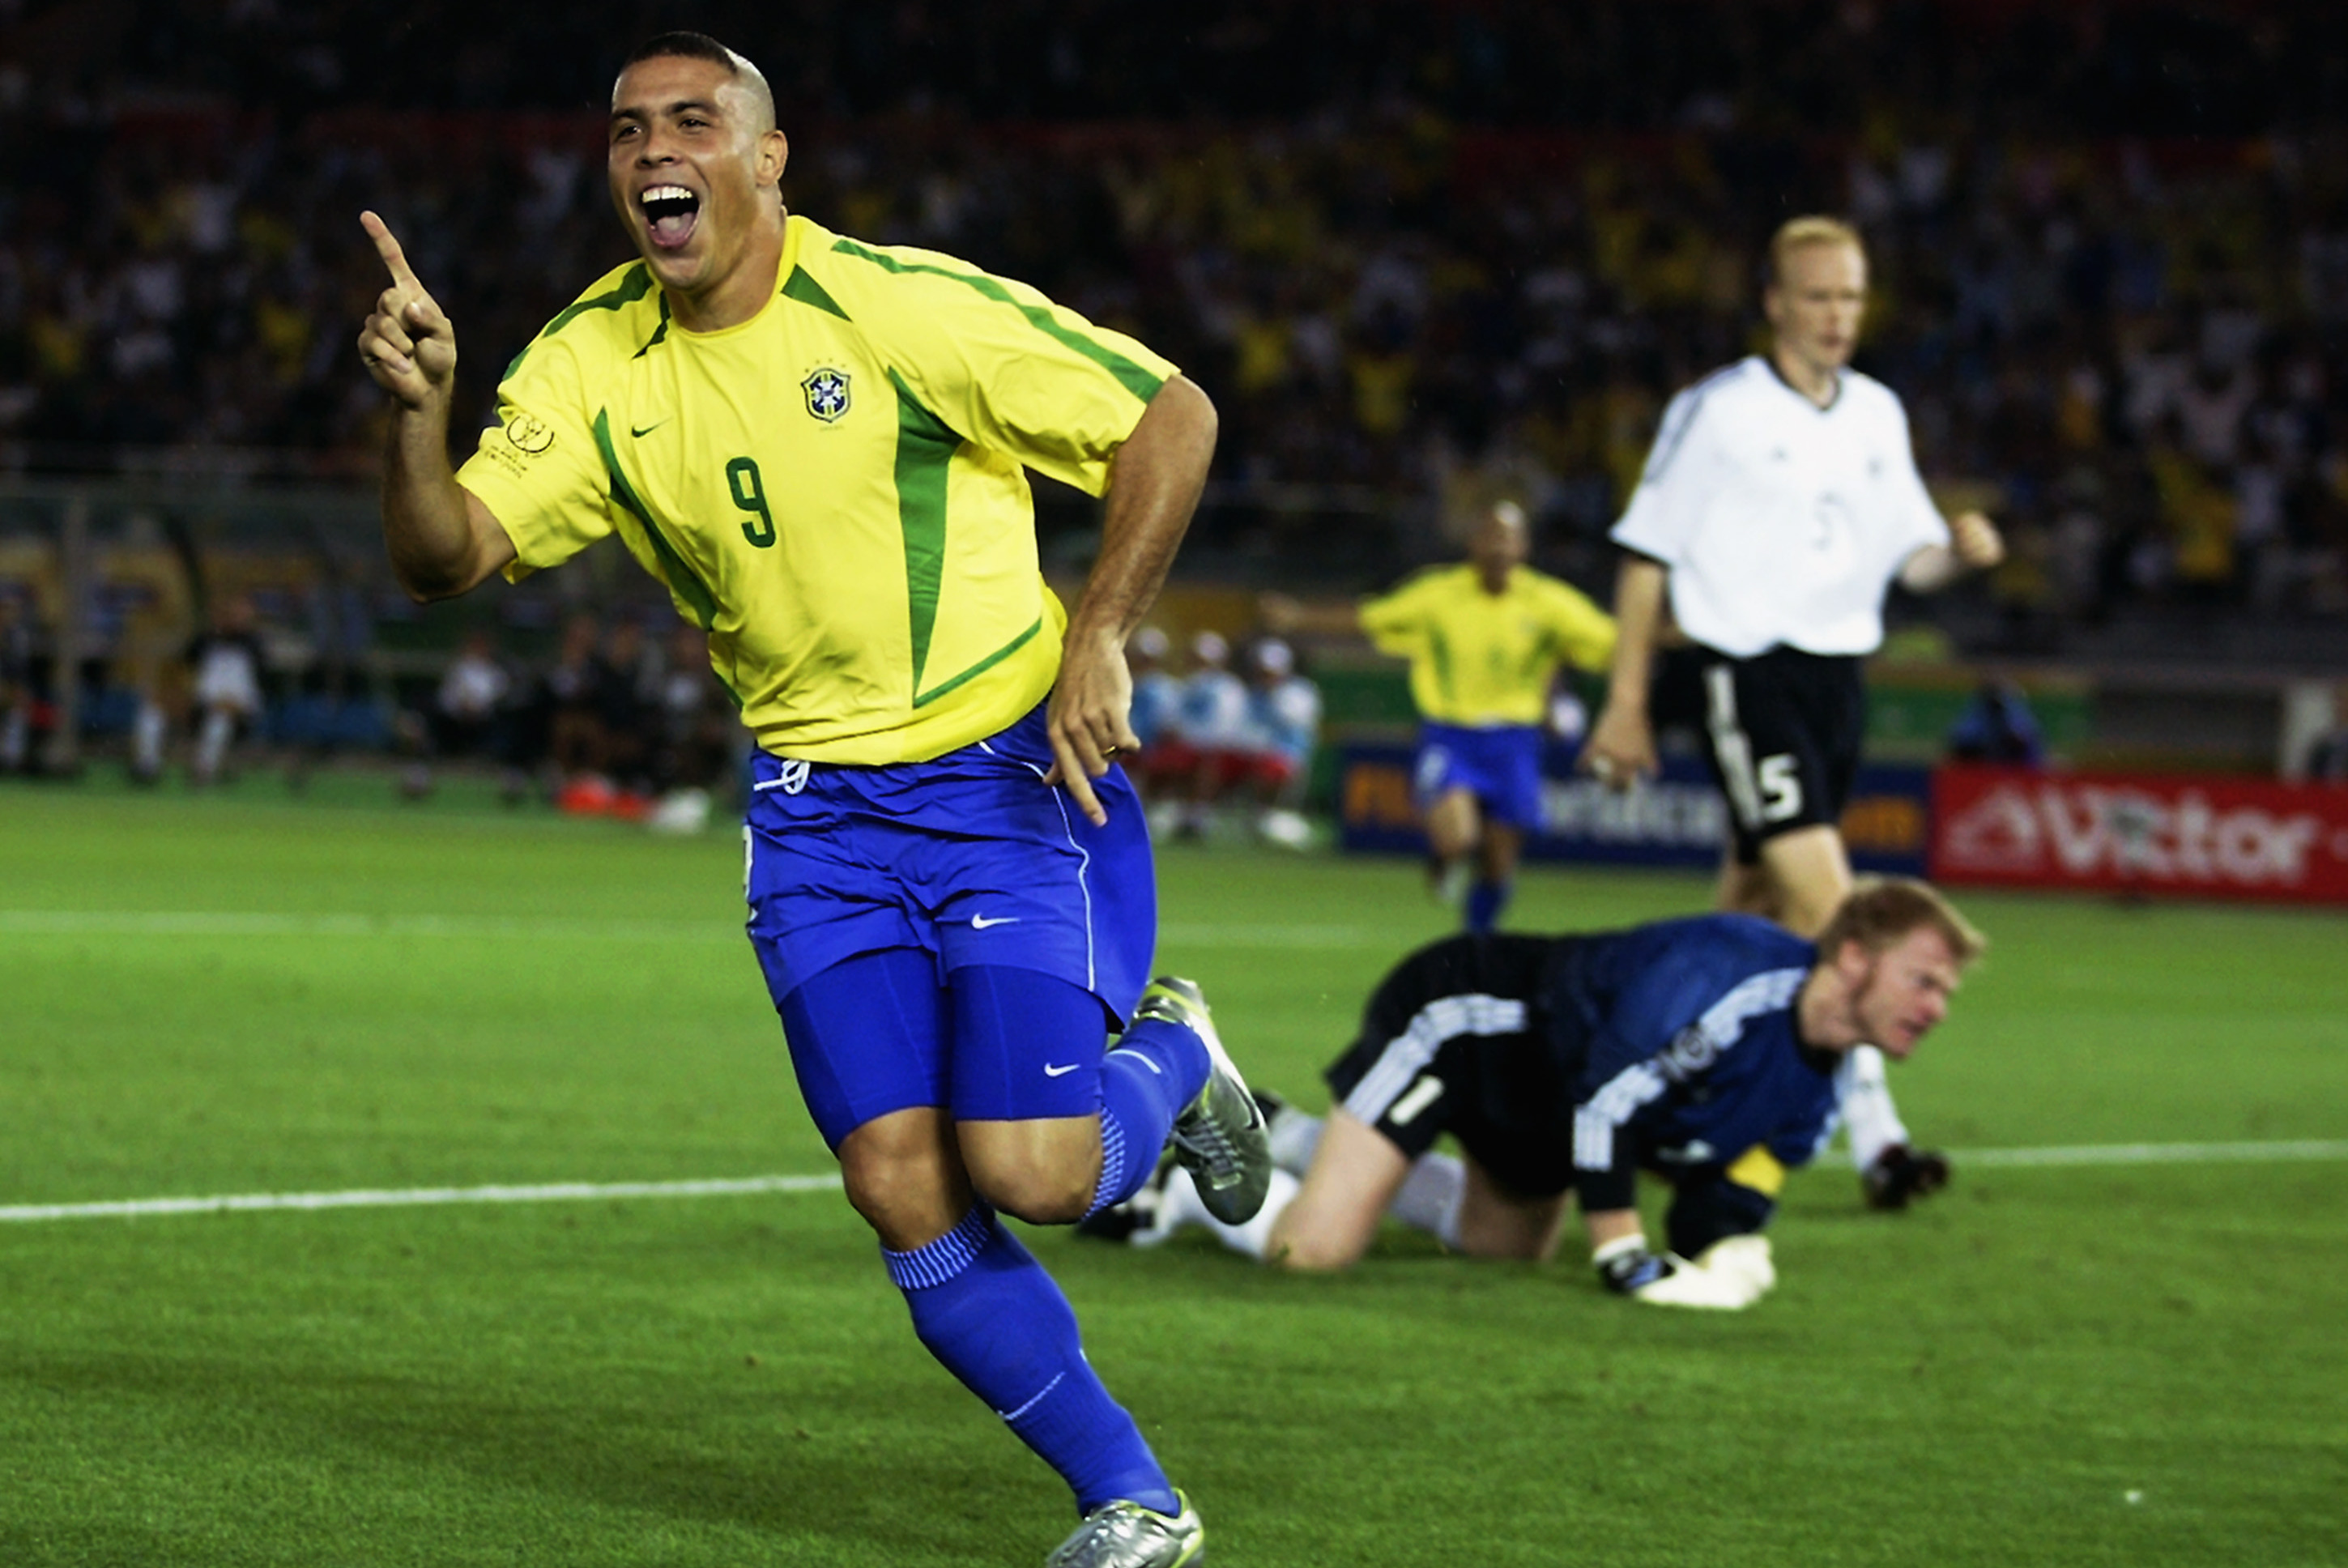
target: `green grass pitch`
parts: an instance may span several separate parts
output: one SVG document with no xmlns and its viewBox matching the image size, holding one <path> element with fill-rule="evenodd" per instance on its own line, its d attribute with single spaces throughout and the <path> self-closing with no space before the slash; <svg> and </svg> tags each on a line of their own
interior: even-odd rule
<svg viewBox="0 0 2348 1568">
<path fill-rule="evenodd" d="M 1084 1318 L 1091 1356 L 1208 1516 L 1216 1564 L 1715 1565 L 2334 1564 L 2348 1561 L 2348 1266 L 2339 1161 L 2008 1168 L 1960 1161 L 1953 1188 L 1905 1216 L 1868 1214 L 1839 1163 L 1797 1175 L 1774 1233 L 1784 1284 L 1745 1315 L 1670 1314 L 1606 1298 L 1581 1267 L 1467 1264 L 1400 1231 L 1346 1277 L 1283 1278 L 1189 1237 L 1147 1254 L 1032 1232 Z M 835 1192 L 0 1222 L 0 1565 L 698 1566 L 1035 1564 L 1071 1522 L 1060 1485 L 919 1351 L 864 1230 Z M 305 804 L 258 777 L 211 796 L 0 788 L 0 1207 L 201 1194 L 734 1177 L 830 1169 L 793 1090 L 772 1013 L 739 932 L 739 846 L 721 831 L 682 841 L 457 797 L 399 809 L 381 780 L 322 781 Z M 1920 1138 L 1958 1150 L 2348 1138 L 2347 925 L 2339 914 L 1978 896 L 1963 901 L 1995 943 L 1946 1026 L 1893 1081 Z M 1320 1106 L 1318 1074 L 1388 964 L 1447 927 L 1407 865 L 1175 848 L 1161 862 L 1165 965 L 1200 977 L 1251 1076 Z M 1522 930 L 1619 923 L 1700 907 L 1698 879 L 1538 871 L 1510 918 Z"/>
</svg>

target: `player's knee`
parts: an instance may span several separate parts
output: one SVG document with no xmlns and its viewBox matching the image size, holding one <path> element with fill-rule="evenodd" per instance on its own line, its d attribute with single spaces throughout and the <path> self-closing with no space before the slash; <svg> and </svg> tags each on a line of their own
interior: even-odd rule
<svg viewBox="0 0 2348 1568">
<path fill-rule="evenodd" d="M 1006 1169 L 973 1170 L 972 1178 L 979 1196 L 998 1211 L 1033 1224 L 1071 1223 L 1084 1217 L 1093 1201 L 1098 1179 L 1095 1173 L 1063 1163 L 1036 1162 Z"/>
<path fill-rule="evenodd" d="M 1359 1260 L 1366 1249 L 1365 1242 L 1315 1226 L 1276 1223 L 1266 1245 L 1262 1260 L 1267 1264 L 1298 1272 L 1336 1272 L 1349 1267 Z"/>
</svg>

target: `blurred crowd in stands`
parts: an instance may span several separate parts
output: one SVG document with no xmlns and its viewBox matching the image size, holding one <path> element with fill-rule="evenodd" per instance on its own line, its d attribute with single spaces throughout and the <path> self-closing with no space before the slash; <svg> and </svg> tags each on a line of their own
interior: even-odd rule
<svg viewBox="0 0 2348 1568">
<path fill-rule="evenodd" d="M 1212 391 L 1223 413 L 1216 481 L 1187 558 L 1348 593 L 1454 551 L 1443 525 L 1505 492 L 1535 515 L 1540 564 L 1603 594 L 1612 569 L 1606 541 L 1672 390 L 1753 344 L 1759 245 L 1789 211 L 1846 212 L 1870 242 L 1877 294 L 1860 363 L 1906 397 L 1927 475 L 2005 524 L 2013 558 L 1985 584 L 2007 652 L 2144 605 L 2271 621 L 2348 619 L 2348 21 L 2336 7 L 2000 0 L 1607 0 L 1341 5 L 1321 0 L 1116 8 L 1087 1 L 720 4 L 692 13 L 766 64 L 794 144 L 786 199 L 839 231 L 946 250 L 1031 283 L 1167 352 Z M 379 272 L 355 214 L 383 210 L 463 334 L 467 417 L 488 418 L 499 365 L 598 273 L 629 258 L 600 175 L 601 104 L 617 55 L 678 16 L 658 5 L 297 6 L 276 0 L 0 1 L 0 471 L 94 471 L 142 461 L 358 480 L 373 472 L 383 410 L 349 346 Z M 699 718 L 678 718 L 669 684 L 699 664 L 625 615 L 571 629 L 543 677 L 469 646 L 455 684 L 405 730 L 415 747 L 483 752 L 520 779 L 565 769 L 654 797 L 707 771 Z M 1234 789 L 1272 811 L 1293 786 L 1218 742 L 1155 757 L 1148 781 L 1161 802 Z M 0 619 L 21 671 L 30 634 L 21 603 Z M 166 729 L 201 749 L 202 727 L 178 711 Z"/>
<path fill-rule="evenodd" d="M 1790 211 L 1846 211 L 1869 236 L 1879 291 L 1862 363 L 1907 397 L 1927 473 L 1998 508 L 2016 548 L 1991 587 L 2021 646 L 2044 624 L 2140 601 L 2348 615 L 2348 137 L 2334 108 L 2348 74 L 2340 15 L 2315 8 L 1963 4 L 1224 5 L 1113 10 L 1077 0 L 994 5 L 705 7 L 774 74 L 795 148 L 787 199 L 842 232 L 957 252 L 1143 336 L 1190 368 L 1224 407 L 1219 493 L 1199 542 L 1360 586 L 1445 551 L 1438 525 L 1480 490 L 1523 495 L 1542 526 L 1544 563 L 1593 586 L 1608 576 L 1603 544 L 1669 393 L 1751 341 L 1758 242 Z M 0 97 L 0 433 L 25 464 L 71 464 L 127 445 L 253 449 L 314 472 L 369 472 L 380 402 L 350 362 L 351 325 L 378 284 L 355 212 L 382 208 L 465 335 L 468 405 L 486 418 L 497 366 L 595 274 L 627 258 L 596 165 L 601 74 L 658 8 L 610 5 L 460 16 L 451 7 L 5 4 Z M 1420 503 L 1401 512 L 1330 500 L 1365 494 Z"/>
</svg>

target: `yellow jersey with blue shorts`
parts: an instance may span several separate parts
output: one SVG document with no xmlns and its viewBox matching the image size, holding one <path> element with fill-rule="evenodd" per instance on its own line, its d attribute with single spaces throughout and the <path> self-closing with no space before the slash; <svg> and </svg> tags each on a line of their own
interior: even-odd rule
<svg viewBox="0 0 2348 1568">
<path fill-rule="evenodd" d="M 1612 618 L 1570 584 L 1528 567 L 1512 568 L 1503 593 L 1487 593 L 1472 563 L 1425 571 L 1386 595 L 1367 601 L 1360 609 L 1360 624 L 1380 650 L 1410 659 L 1411 695 L 1423 717 L 1457 727 L 1540 724 L 1551 682 L 1562 663 L 1594 671 L 1607 667 L 1616 640 Z"/>
<path fill-rule="evenodd" d="M 1364 603 L 1359 622 L 1381 650 L 1409 658 L 1412 696 L 1424 721 L 1412 786 L 1423 807 L 1457 789 L 1472 793 L 1492 818 L 1530 831 L 1540 823 L 1541 722 L 1554 673 L 1565 662 L 1597 670 L 1611 661 L 1615 637 L 1613 620 L 1571 585 L 1524 566 L 1512 567 L 1501 594 L 1488 593 L 1474 564 L 1461 564 L 1423 572 L 1392 593 Z"/>
<path fill-rule="evenodd" d="M 641 261 L 613 270 L 552 320 L 510 366 L 499 389 L 498 419 L 458 475 L 513 538 L 515 581 L 614 532 L 708 636 L 712 664 L 764 750 L 790 758 L 870 765 L 928 759 L 1005 729 L 1045 696 L 1056 675 L 1066 614 L 1041 579 L 1026 467 L 1100 495 L 1112 457 L 1174 367 L 1137 342 L 1053 304 L 1033 289 L 932 252 L 862 244 L 797 215 L 788 218 L 776 294 L 750 321 L 707 334 L 682 330 Z"/>
<path fill-rule="evenodd" d="M 707 636 L 712 662 L 757 739 L 747 812 L 749 933 L 778 1007 L 797 1006 L 808 982 L 852 958 L 887 959 L 858 975 L 929 975 L 905 1002 L 844 986 L 790 1040 L 808 1102 L 828 1140 L 901 1106 L 949 1104 L 965 1120 L 1087 1115 L 1098 1105 L 1099 1072 L 963 1059 L 970 1050 L 1055 1050 L 1059 1034 L 1039 1026 L 973 1043 L 926 1019 L 958 970 L 1032 971 L 1068 982 L 1121 1018 L 1143 986 L 1155 939 L 1154 885 L 1142 810 L 1117 769 L 1095 785 L 1111 820 L 1097 830 L 1044 779 L 1053 762 L 1042 705 L 1057 675 L 1066 614 L 1041 578 L 1026 468 L 1102 494 L 1113 458 L 1175 367 L 1138 343 L 1056 305 L 1033 289 L 932 252 L 864 244 L 791 215 L 772 295 L 750 320 L 708 334 L 682 330 L 641 261 L 613 270 L 552 320 L 506 371 L 498 417 L 458 476 L 513 538 L 516 581 L 613 533 Z"/>
</svg>

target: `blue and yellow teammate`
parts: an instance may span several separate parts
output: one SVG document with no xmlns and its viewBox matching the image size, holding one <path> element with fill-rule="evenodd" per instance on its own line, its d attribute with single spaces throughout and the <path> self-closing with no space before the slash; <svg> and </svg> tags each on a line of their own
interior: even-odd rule
<svg viewBox="0 0 2348 1568">
<path fill-rule="evenodd" d="M 1766 1226 L 1788 1168 L 1807 1162 L 1831 1134 L 1858 1045 L 1869 1041 L 1901 1059 L 1941 1020 L 1963 970 L 1983 951 L 1983 939 L 1932 889 L 1918 881 L 1862 881 L 1814 944 L 1754 915 L 1713 913 L 1595 935 L 1460 935 L 1427 946 L 1397 965 L 1370 999 L 1358 1039 L 1327 1069 L 1334 1106 L 1324 1122 L 1285 1109 L 1272 1119 L 1280 1171 L 1263 1210 L 1242 1226 L 1216 1222 L 1182 1171 L 1133 1201 L 1125 1224 L 1097 1222 L 1095 1230 L 1148 1244 L 1191 1222 L 1209 1222 L 1232 1248 L 1289 1267 L 1329 1271 L 1357 1262 L 1389 1212 L 1468 1255 L 1546 1260 L 1560 1243 L 1566 1194 L 1575 1194 L 1603 1283 L 1647 1304 L 1733 1309 L 1748 1305 L 1775 1284 Z M 1663 1252 L 1648 1246 L 1633 1196 L 1639 1170 L 1658 1172 L 1674 1188 Z M 1430 1151 L 1448 1132 L 1461 1155 Z"/>
<path fill-rule="evenodd" d="M 1049 1560 L 1074 1568 L 1165 1568 L 1200 1556 L 1203 1529 L 1083 1357 L 1074 1315 L 1056 1284 L 995 1216 L 1066 1222 L 1130 1194 L 1169 1142 L 1231 1217 L 1259 1207 L 1270 1170 L 1261 1119 L 1188 981 L 1144 982 L 1156 932 L 1153 881 L 1140 807 L 1113 759 L 1136 747 L 1123 646 L 1154 596 L 1196 504 L 1215 440 L 1212 405 L 1167 361 L 1016 284 L 932 252 L 862 244 L 786 211 L 779 191 L 788 149 L 757 67 L 704 35 L 667 34 L 637 50 L 616 80 L 610 119 L 609 190 L 641 258 L 597 281 L 516 357 L 499 387 L 499 418 L 458 472 L 447 454 L 455 335 L 380 218 L 362 217 L 392 278 L 358 339 L 362 358 L 395 403 L 382 509 L 390 561 L 410 593 L 434 599 L 547 568 L 613 532 L 698 626 L 759 748 L 747 822 L 749 933 L 783 1023 L 798 1083 L 926 1347 L 1070 1483 L 1083 1522 Z M 1101 552 L 1072 614 L 1041 581 L 1025 468 L 1107 496 Z"/>
<path fill-rule="evenodd" d="M 1411 692 L 1423 723 L 1413 786 L 1426 824 L 1432 879 L 1447 892 L 1459 882 L 1473 855 L 1476 878 L 1465 895 L 1465 926 L 1471 932 L 1491 931 L 1509 896 L 1524 838 L 1538 824 L 1543 725 L 1552 684 L 1564 663 L 1592 671 L 1607 668 L 1615 644 L 1612 620 L 1575 588 L 1525 565 L 1529 542 L 1525 513 L 1514 502 L 1501 501 L 1487 513 L 1471 539 L 1468 562 L 1424 572 L 1388 594 L 1364 603 L 1358 624 L 1381 650 L 1409 658 Z"/>
</svg>

